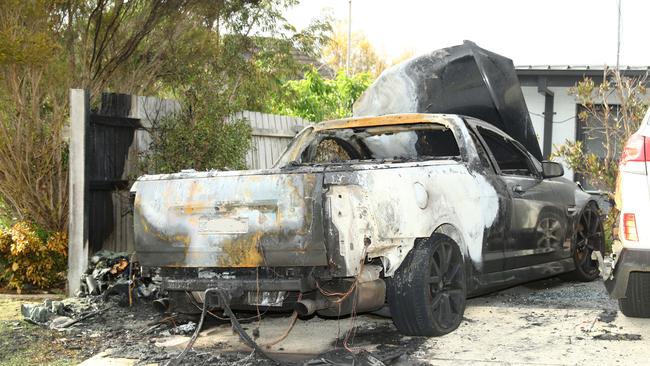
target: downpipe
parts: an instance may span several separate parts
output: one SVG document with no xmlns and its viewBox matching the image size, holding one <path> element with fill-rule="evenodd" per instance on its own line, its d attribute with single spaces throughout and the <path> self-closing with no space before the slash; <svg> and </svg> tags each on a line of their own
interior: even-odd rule
<svg viewBox="0 0 650 366">
<path fill-rule="evenodd" d="M 170 302 L 169 298 L 161 298 L 159 299 L 154 300 L 152 305 L 154 309 L 155 310 L 159 313 L 162 314 L 167 313 L 170 307 Z"/>
<path fill-rule="evenodd" d="M 348 315 L 354 312 L 356 313 L 376 311 L 382 308 L 385 304 L 386 286 L 383 278 L 369 281 L 357 283 L 354 290 L 344 299 L 339 301 L 339 298 L 335 296 L 325 296 L 318 292 L 316 297 L 311 299 L 304 299 L 299 301 L 294 305 L 294 309 L 299 316 L 308 316 L 316 313 L 322 316 L 337 316 Z"/>
<path fill-rule="evenodd" d="M 316 299 L 305 299 L 295 302 L 294 309 L 299 316 L 308 316 L 313 314 L 317 311 L 325 309 L 332 306 L 332 302 L 328 300 L 323 297 L 320 297 Z"/>
</svg>

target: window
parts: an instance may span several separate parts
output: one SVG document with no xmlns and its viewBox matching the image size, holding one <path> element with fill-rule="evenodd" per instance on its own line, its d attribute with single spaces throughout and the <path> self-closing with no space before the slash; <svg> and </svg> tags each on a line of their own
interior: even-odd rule
<svg viewBox="0 0 650 366">
<path fill-rule="evenodd" d="M 399 161 L 460 158 L 460 151 L 453 132 L 444 126 L 433 124 L 416 124 L 412 125 L 381 126 L 373 127 L 324 130 L 315 133 L 309 145 L 302 154 L 301 163 L 306 164 L 314 163 L 319 164 L 336 163 L 365 160 L 384 160 Z"/>
<path fill-rule="evenodd" d="M 312 162 L 318 163 L 337 162 L 341 162 L 351 160 L 350 156 L 346 150 L 341 146 L 340 142 L 333 139 L 324 139 L 318 144 L 314 158 Z"/>
<path fill-rule="evenodd" d="M 527 156 L 521 151 L 510 141 L 495 133 L 481 127 L 476 127 L 491 151 L 502 173 L 508 175 L 536 176 L 531 167 Z"/>
<path fill-rule="evenodd" d="M 373 158 L 378 159 L 412 159 L 424 157 L 448 157 L 461 155 L 452 132 L 447 129 L 442 129 L 436 128 L 434 129 L 430 128 L 416 128 L 409 130 L 373 133 L 373 129 L 369 129 L 369 135 L 360 137 L 371 153 Z"/>
<path fill-rule="evenodd" d="M 579 104 L 578 109 L 578 118 L 576 118 L 576 140 L 582 142 L 585 153 L 592 153 L 602 161 L 609 153 L 609 158 L 618 161 L 620 157 L 621 146 L 625 142 L 615 131 L 614 127 L 620 112 L 620 105 L 609 105 L 610 111 L 608 124 L 609 128 L 602 121 L 588 113 L 586 120 L 580 120 L 579 116 L 586 112 L 585 108 Z M 591 184 L 585 177 L 580 174 L 575 174 L 574 179 L 579 182 L 585 189 L 590 190 L 607 189 L 607 187 L 601 187 Z M 598 114 L 602 114 L 604 107 L 601 105 L 593 105 Z M 606 149 L 609 144 L 610 150 Z"/>
</svg>

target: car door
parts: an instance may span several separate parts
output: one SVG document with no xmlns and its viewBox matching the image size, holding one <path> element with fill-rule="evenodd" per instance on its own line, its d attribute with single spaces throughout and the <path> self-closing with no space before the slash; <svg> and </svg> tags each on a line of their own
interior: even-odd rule
<svg viewBox="0 0 650 366">
<path fill-rule="evenodd" d="M 561 259 L 568 227 L 564 206 L 555 189 L 556 182 L 545 179 L 541 176 L 541 168 L 521 146 L 504 134 L 486 127 L 477 126 L 477 129 L 498 169 L 498 174 L 507 187 L 507 193 L 510 198 L 510 206 L 511 212 L 509 224 L 505 234 L 504 265 L 505 270 L 536 265 Z"/>
<path fill-rule="evenodd" d="M 491 159 L 483 143 L 474 128 L 475 124 L 474 119 L 469 119 L 472 123 L 468 124 L 468 128 L 469 134 L 476 148 L 480 164 L 480 171 L 496 191 L 498 199 L 499 212 L 492 225 L 485 228 L 483 239 L 483 243 L 481 263 L 481 272 L 492 274 L 504 272 L 504 249 L 506 228 L 509 224 L 511 214 L 508 194 L 506 185 L 499 175 L 497 169 Z"/>
</svg>

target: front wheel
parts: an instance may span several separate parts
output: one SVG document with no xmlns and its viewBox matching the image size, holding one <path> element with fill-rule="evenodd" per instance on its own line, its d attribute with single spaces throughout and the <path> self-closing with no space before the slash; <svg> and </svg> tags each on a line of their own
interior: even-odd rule
<svg viewBox="0 0 650 366">
<path fill-rule="evenodd" d="M 394 324 L 402 334 L 417 336 L 440 336 L 448 333 L 458 328 L 464 313 L 466 302 L 466 283 L 463 257 L 457 244 L 447 235 L 435 234 L 427 240 L 418 240 L 392 278 L 388 279 L 388 301 Z"/>
<path fill-rule="evenodd" d="M 592 258 L 593 251 L 600 251 L 604 250 L 604 234 L 603 225 L 600 214 L 596 205 L 590 202 L 581 213 L 576 230 L 576 237 L 573 252 L 573 257 L 575 265 L 575 270 L 567 274 L 569 279 L 587 282 L 592 281 L 599 277 L 599 266 L 598 261 Z"/>
</svg>

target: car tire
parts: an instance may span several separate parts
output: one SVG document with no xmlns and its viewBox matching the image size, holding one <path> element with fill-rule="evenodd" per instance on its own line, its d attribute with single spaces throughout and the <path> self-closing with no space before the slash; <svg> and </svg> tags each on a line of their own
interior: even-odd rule
<svg viewBox="0 0 650 366">
<path fill-rule="evenodd" d="M 591 259 L 591 253 L 595 250 L 604 251 L 604 232 L 602 220 L 597 205 L 591 202 L 582 210 L 576 230 L 576 238 L 572 252 L 572 256 L 574 260 L 575 270 L 564 275 L 563 279 L 585 282 L 590 282 L 596 279 L 600 276 L 598 261 Z M 588 240 L 581 250 L 580 245 L 583 240 Z M 580 231 L 585 229 L 586 233 Z M 587 229 L 583 228 L 588 225 Z"/>
<path fill-rule="evenodd" d="M 619 299 L 619 307 L 621 311 L 625 316 L 629 317 L 650 318 L 650 273 L 640 272 L 631 272 L 629 276 L 626 293 L 626 298 Z"/>
<path fill-rule="evenodd" d="M 392 278 L 387 279 L 387 292 L 389 305 L 394 325 L 402 334 L 414 336 L 439 336 L 449 333 L 458 328 L 462 320 L 466 303 L 466 282 L 464 261 L 458 245 L 450 237 L 440 234 L 434 234 L 430 238 L 418 240 Z"/>
</svg>

